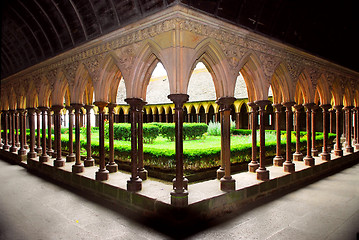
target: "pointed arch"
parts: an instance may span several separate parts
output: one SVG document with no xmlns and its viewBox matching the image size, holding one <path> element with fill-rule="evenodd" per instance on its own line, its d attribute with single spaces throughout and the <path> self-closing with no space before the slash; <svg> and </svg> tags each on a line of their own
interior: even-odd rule
<svg viewBox="0 0 359 240">
<path fill-rule="evenodd" d="M 299 94 L 302 94 L 304 102 L 305 103 L 310 103 L 314 102 L 314 98 L 315 94 L 312 83 L 310 79 L 310 75 L 308 74 L 307 70 L 304 69 L 299 76 L 296 85 L 297 85 L 296 88 L 295 99 L 298 103 L 299 96 L 302 96 Z"/>
<path fill-rule="evenodd" d="M 1 110 L 8 110 L 9 108 L 9 102 L 7 90 L 6 92 L 2 87 L 1 91 L 0 102 Z"/>
<path fill-rule="evenodd" d="M 294 95 L 293 82 L 291 76 L 287 68 L 284 63 L 280 63 L 277 67 L 272 77 L 271 82 L 272 89 L 273 95 L 273 99 L 274 103 L 289 102 L 293 101 L 294 99 Z"/>
<path fill-rule="evenodd" d="M 336 79 L 336 82 L 335 80 L 331 89 L 331 93 L 334 101 L 334 105 L 342 105 L 343 103 L 343 96 L 342 85 L 341 85 L 339 80 Z"/>
<path fill-rule="evenodd" d="M 23 85 L 21 85 L 17 88 L 16 92 L 17 98 L 17 108 L 20 109 L 25 109 L 26 107 L 26 92 Z"/>
<path fill-rule="evenodd" d="M 84 99 L 88 99 L 89 97 L 93 98 L 90 96 L 85 96 L 89 94 L 91 95 L 92 93 L 93 86 L 92 82 L 92 78 L 86 66 L 82 63 L 80 63 L 77 69 L 73 86 L 71 86 L 70 91 L 71 99 L 71 103 L 77 103 L 82 104 L 84 103 Z"/>
<path fill-rule="evenodd" d="M 26 98 L 27 100 L 26 105 L 27 103 L 27 108 L 34 108 L 38 106 L 38 94 L 33 81 L 30 81 L 29 84 Z"/>
<path fill-rule="evenodd" d="M 331 94 L 329 88 L 328 82 L 324 74 L 322 74 L 319 79 L 317 85 L 317 89 L 320 99 L 321 104 L 330 104 L 331 102 Z"/>
<path fill-rule="evenodd" d="M 347 83 L 344 90 L 343 102 L 345 107 L 346 106 L 353 106 L 353 94 L 351 89 L 350 91 L 350 85 L 349 87 Z"/>
<path fill-rule="evenodd" d="M 64 72 L 61 69 L 58 74 L 55 82 L 52 94 L 52 104 L 54 105 L 58 105 L 63 106 L 64 102 L 64 97 L 67 104 L 70 104 L 71 100 L 71 96 L 70 94 L 68 81 Z"/>
<path fill-rule="evenodd" d="M 50 106 L 50 102 L 51 88 L 48 79 L 44 76 L 42 76 L 41 79 L 39 95 L 39 106 L 45 107 L 49 107 Z"/>
<path fill-rule="evenodd" d="M 14 110 L 17 108 L 17 101 L 15 91 L 13 87 L 11 87 L 9 95 L 9 109 Z"/>
<path fill-rule="evenodd" d="M 355 89 L 354 94 L 354 105 L 355 107 L 359 107 L 359 90 L 357 89 Z"/>
</svg>

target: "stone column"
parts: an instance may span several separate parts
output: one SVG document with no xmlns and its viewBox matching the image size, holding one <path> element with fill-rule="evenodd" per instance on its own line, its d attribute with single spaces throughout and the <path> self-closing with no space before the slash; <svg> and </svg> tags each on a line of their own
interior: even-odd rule
<svg viewBox="0 0 359 240">
<path fill-rule="evenodd" d="M 19 113 L 16 109 L 14 113 L 15 123 L 15 145 L 18 149 L 20 147 L 19 136 Z"/>
<path fill-rule="evenodd" d="M 281 140 L 280 121 L 280 115 L 283 105 L 279 104 L 273 104 L 273 108 L 274 106 L 276 110 L 275 113 L 275 120 L 276 138 L 276 155 L 273 160 L 274 167 L 275 166 L 283 166 L 284 158 L 283 160 L 281 149 Z"/>
<path fill-rule="evenodd" d="M 106 167 L 106 168 L 109 172 L 110 173 L 117 172 L 118 170 L 118 165 L 115 163 L 114 158 L 114 120 L 113 122 L 114 108 L 118 105 L 114 103 L 110 103 L 107 107 L 108 107 L 108 111 L 109 129 L 109 151 L 110 149 L 109 156 L 109 161 Z"/>
<path fill-rule="evenodd" d="M 51 108 L 48 108 L 47 116 L 48 116 L 47 120 L 48 122 L 48 133 L 47 154 L 50 156 L 52 156 L 54 152 L 54 150 L 52 148 L 52 125 L 51 127 L 52 119 L 52 112 Z"/>
<path fill-rule="evenodd" d="M 301 153 L 300 146 L 301 148 L 300 141 L 300 114 L 303 107 L 304 106 L 300 105 L 297 104 L 293 106 L 296 111 L 295 113 L 296 119 L 296 151 L 293 155 L 293 160 L 298 161 L 303 161 L 303 154 Z"/>
<path fill-rule="evenodd" d="M 87 156 L 85 160 L 84 161 L 84 166 L 87 167 L 94 166 L 94 159 L 92 158 L 91 139 L 91 112 L 90 112 L 93 107 L 93 105 L 87 105 L 85 106 L 86 112 L 86 124 L 87 136 L 86 141 L 87 139 Z"/>
<path fill-rule="evenodd" d="M 73 152 L 73 124 L 74 115 L 73 110 L 74 110 L 73 106 L 67 106 L 66 109 L 68 110 L 69 124 L 69 143 L 69 151 L 67 156 L 66 157 L 66 162 L 74 162 L 76 157 L 74 153 Z"/>
<path fill-rule="evenodd" d="M 200 123 L 201 121 L 200 117 L 200 113 L 196 113 L 196 121 L 194 122 Z"/>
<path fill-rule="evenodd" d="M 334 116 L 333 112 L 334 114 L 334 109 L 330 109 L 332 110 L 329 110 L 329 117 L 330 121 L 329 122 L 329 131 L 330 133 L 334 133 L 333 128 L 333 114 Z"/>
<path fill-rule="evenodd" d="M 133 192 L 142 190 L 142 181 L 139 177 L 137 171 L 138 166 L 137 159 L 138 158 L 137 153 L 137 141 L 138 133 L 137 129 L 138 117 L 138 109 L 142 102 L 142 99 L 138 98 L 128 98 L 124 100 L 130 105 L 130 111 L 131 133 L 131 176 L 130 180 L 127 181 L 127 190 Z"/>
<path fill-rule="evenodd" d="M 165 114 L 165 117 L 166 123 L 169 123 L 169 113 Z M 142 117 L 143 119 L 143 114 Z M 143 113 L 143 110 L 142 111 Z"/>
<path fill-rule="evenodd" d="M 41 129 L 40 122 L 40 115 L 41 111 L 38 109 L 36 110 L 37 124 L 37 136 L 36 140 L 37 146 L 35 150 L 38 154 L 39 156 L 42 152 L 40 137 L 40 127 Z"/>
<path fill-rule="evenodd" d="M 29 147 L 27 143 L 26 127 L 26 119 L 27 111 L 25 108 L 25 111 L 23 115 L 24 129 L 24 134 L 25 132 L 24 137 L 24 147 L 25 149 L 29 149 Z"/>
<path fill-rule="evenodd" d="M 24 119 L 25 111 L 24 109 L 18 109 L 18 111 L 20 115 L 20 149 L 18 151 L 18 155 L 22 155 L 20 156 L 26 155 L 26 149 L 24 147 L 25 143 L 25 139 L 26 131 Z"/>
<path fill-rule="evenodd" d="M 84 171 L 84 166 L 81 161 L 81 153 L 80 134 L 80 111 L 83 106 L 83 104 L 82 104 L 74 103 L 76 104 L 71 104 L 75 112 L 75 163 L 76 164 L 72 165 L 72 172 L 75 173 L 80 173 Z"/>
<path fill-rule="evenodd" d="M 99 168 L 97 172 L 96 173 L 96 180 L 101 181 L 108 180 L 109 176 L 109 172 L 106 168 L 105 163 L 105 158 L 104 139 L 104 108 L 109 104 L 106 102 L 95 102 L 94 104 L 98 107 L 99 111 L 98 113 L 99 119 L 99 134 L 100 148 L 99 153 L 100 157 L 99 162 Z"/>
<path fill-rule="evenodd" d="M 54 113 L 53 117 L 54 129 L 54 146 L 53 144 L 54 151 L 52 155 L 52 158 L 56 158 L 57 156 L 57 140 L 56 125 L 56 117 Z M 51 108 L 53 112 L 54 110 L 53 106 L 52 108 Z"/>
<path fill-rule="evenodd" d="M 54 133 L 55 137 L 56 153 L 56 158 L 54 161 L 54 166 L 57 167 L 63 167 L 65 164 L 65 160 L 62 159 L 61 142 L 61 115 L 60 111 L 62 110 L 63 106 L 57 105 L 52 106 L 52 108 L 54 112 Z"/>
<path fill-rule="evenodd" d="M 9 130 L 8 121 L 9 111 L 3 111 L 4 113 L 5 124 L 3 125 L 5 125 L 4 134 L 4 142 L 3 149 L 5 150 L 9 150 L 10 148 L 8 134 L 8 128 Z"/>
<path fill-rule="evenodd" d="M 46 107 L 38 107 L 38 108 L 42 113 L 42 151 L 43 149 L 42 154 L 39 158 L 39 162 L 44 163 L 42 162 L 47 162 L 49 159 L 49 157 L 46 152 L 46 111 L 49 109 Z"/>
<path fill-rule="evenodd" d="M 341 135 L 340 126 L 340 117 L 343 106 L 344 105 L 335 105 L 334 108 L 336 111 L 336 142 L 335 146 L 334 155 L 339 156 L 343 156 L 343 152 L 340 139 Z"/>
<path fill-rule="evenodd" d="M 357 142 L 357 123 L 358 113 L 357 108 L 354 107 L 352 111 L 353 113 L 354 118 L 353 121 L 353 138 L 352 145 L 353 143 L 354 147 Z"/>
<path fill-rule="evenodd" d="M 2 113 L 5 111 L 0 111 L 0 147 L 1 149 L 4 145 L 2 139 L 3 138 L 2 135 L 2 120 L 1 122 Z"/>
<path fill-rule="evenodd" d="M 209 113 L 205 113 L 205 122 L 208 126 L 209 122 Z"/>
<path fill-rule="evenodd" d="M 187 94 L 171 94 L 167 96 L 175 105 L 175 135 L 176 157 L 176 177 L 174 183 L 174 188 L 171 194 L 171 204 L 177 207 L 183 207 L 188 206 L 188 191 L 184 188 L 183 163 L 183 104 L 188 101 L 189 97 Z"/>
<path fill-rule="evenodd" d="M 215 121 L 213 122 L 218 122 L 218 112 L 216 112 L 215 115 Z"/>
<path fill-rule="evenodd" d="M 9 151 L 10 149 L 13 141 L 12 138 L 12 115 L 11 110 L 8 110 L 8 127 L 9 131 L 8 135 Z"/>
<path fill-rule="evenodd" d="M 352 146 L 352 141 L 351 143 L 352 135 L 352 130 L 351 123 L 352 125 L 351 118 L 351 109 L 354 107 L 350 106 L 343 107 L 345 108 L 344 109 L 346 114 L 346 141 L 347 143 L 346 148 L 346 152 L 351 153 L 353 153 L 354 149 Z"/>
<path fill-rule="evenodd" d="M 312 142 L 311 144 L 312 138 L 311 140 L 312 135 L 311 128 L 311 114 L 312 108 L 316 105 L 313 103 L 308 103 L 304 105 L 306 108 L 306 120 L 307 138 L 307 154 L 305 158 L 304 156 L 304 161 L 306 166 L 314 166 L 315 164 L 315 160 L 312 156 L 311 148 Z"/>
<path fill-rule="evenodd" d="M 138 161 L 138 167 L 137 171 L 138 175 L 142 180 L 146 180 L 148 176 L 148 172 L 144 167 L 144 163 L 143 144 L 143 107 L 148 103 L 141 99 L 141 101 L 138 106 L 138 118 L 137 116 L 138 122 L 138 149 L 137 153 Z M 166 115 L 166 119 L 167 117 L 169 115 Z"/>
<path fill-rule="evenodd" d="M 318 154 L 319 154 L 317 149 L 316 148 L 316 141 L 315 143 L 316 137 L 316 133 L 315 118 L 316 112 L 319 107 L 316 105 L 314 105 L 312 109 L 312 120 L 311 118 L 312 122 L 311 124 L 312 126 L 312 155 L 314 156 L 318 156 Z"/>
<path fill-rule="evenodd" d="M 329 104 L 324 104 L 319 106 L 323 109 L 323 147 L 322 152 L 320 155 L 322 160 L 327 161 L 331 160 L 331 156 L 329 152 L 328 151 L 328 126 L 327 121 L 328 111 L 331 107 L 331 105 Z"/>
<path fill-rule="evenodd" d="M 162 112 L 161 115 L 159 112 L 158 116 L 159 114 L 159 118 L 158 122 L 161 122 L 159 123 L 163 122 L 162 116 Z"/>
<path fill-rule="evenodd" d="M 249 172 L 255 173 L 259 166 L 259 164 L 257 161 L 257 155 L 258 151 L 257 146 L 257 138 L 256 134 L 257 126 L 257 115 L 258 107 L 254 102 L 250 102 L 246 104 L 251 107 L 250 115 L 252 132 L 252 160 L 248 165 Z"/>
<path fill-rule="evenodd" d="M 359 147 L 359 107 L 355 107 L 356 113 L 356 126 L 354 130 L 356 134 L 356 138 L 355 149 L 357 149 L 358 151 Z"/>
<path fill-rule="evenodd" d="M 172 115 L 172 122 L 175 123 L 176 122 L 175 119 L 176 114 L 174 112 Z"/>
<path fill-rule="evenodd" d="M 235 179 L 232 178 L 231 173 L 230 150 L 230 118 L 231 106 L 236 99 L 233 97 L 220 97 L 216 102 L 219 106 L 221 114 L 221 161 L 224 168 L 224 176 L 220 180 L 220 189 L 223 191 L 231 191 L 235 190 Z"/>
<path fill-rule="evenodd" d="M 218 181 L 219 180 L 223 177 L 224 177 L 225 173 L 225 161 L 223 161 L 224 158 L 223 153 L 224 155 L 224 151 L 221 151 L 220 156 L 220 166 L 216 173 L 217 177 Z M 223 116 L 223 110 L 222 112 L 219 108 L 220 122 L 221 123 L 223 118 L 222 114 Z M 221 136 L 223 135 L 222 128 L 221 126 Z M 221 149 L 223 144 L 222 139 L 221 140 Z"/>
<path fill-rule="evenodd" d="M 286 152 L 286 160 L 283 164 L 285 173 L 286 172 L 291 172 L 289 173 L 295 172 L 295 165 L 292 161 L 291 156 L 292 158 L 291 149 L 291 141 L 292 121 L 292 106 L 296 103 L 294 102 L 287 102 L 282 104 L 286 107 Z"/>
<path fill-rule="evenodd" d="M 236 112 L 236 129 L 240 129 L 240 112 Z"/>
<path fill-rule="evenodd" d="M 260 165 L 258 169 L 256 171 L 258 180 L 267 181 L 269 180 L 269 172 L 265 167 L 264 160 L 265 162 L 265 123 L 264 119 L 265 113 L 265 109 L 268 104 L 270 104 L 270 100 L 260 100 L 254 102 L 258 107 L 259 105 L 260 125 Z"/>
<path fill-rule="evenodd" d="M 12 125 L 11 129 L 11 133 L 12 145 L 10 149 L 10 152 L 15 152 L 17 151 L 15 135 L 15 110 L 11 110 L 10 112 L 11 116 L 11 125 Z"/>
<path fill-rule="evenodd" d="M 189 112 L 187 115 L 187 122 L 190 123 L 191 121 L 191 114 Z"/>
<path fill-rule="evenodd" d="M 35 151 L 35 115 L 35 108 L 29 108 L 28 111 L 29 122 L 30 132 L 30 146 L 29 151 L 27 155 L 27 159 L 34 158 L 38 155 L 37 154 Z"/>
<path fill-rule="evenodd" d="M 128 119 L 128 114 L 124 114 L 124 123 L 128 123 L 129 122 Z"/>
</svg>

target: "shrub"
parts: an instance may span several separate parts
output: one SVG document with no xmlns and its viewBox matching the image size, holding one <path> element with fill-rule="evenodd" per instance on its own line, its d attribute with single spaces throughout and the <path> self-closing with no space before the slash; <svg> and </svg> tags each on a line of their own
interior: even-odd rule
<svg viewBox="0 0 359 240">
<path fill-rule="evenodd" d="M 201 138 L 202 137 L 204 133 L 206 133 L 208 129 L 208 125 L 204 123 L 184 123 L 183 126 L 183 135 L 184 139 L 193 140 L 197 138 Z"/>
<path fill-rule="evenodd" d="M 114 139 L 119 140 L 124 140 L 129 141 L 131 138 L 131 124 L 127 123 L 117 123 L 115 124 L 114 125 Z"/>
<path fill-rule="evenodd" d="M 248 129 L 231 129 L 231 133 L 234 135 L 250 135 L 252 132 L 252 130 Z"/>
<path fill-rule="evenodd" d="M 166 138 L 171 141 L 174 141 L 175 137 L 175 124 L 173 123 L 170 123 L 162 125 L 161 129 L 160 130 L 161 135 L 165 138 Z"/>
<path fill-rule="evenodd" d="M 208 126 L 208 135 L 213 136 L 220 136 L 221 134 L 221 127 L 219 122 L 210 122 Z"/>
<path fill-rule="evenodd" d="M 154 140 L 158 137 L 160 133 L 160 129 L 157 125 L 151 124 L 143 124 L 143 134 L 144 142 L 149 143 L 153 143 Z"/>
</svg>

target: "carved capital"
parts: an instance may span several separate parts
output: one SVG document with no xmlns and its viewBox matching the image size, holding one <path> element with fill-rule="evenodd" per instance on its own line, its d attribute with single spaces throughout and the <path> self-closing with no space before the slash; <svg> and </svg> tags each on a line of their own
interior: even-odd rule
<svg viewBox="0 0 359 240">
<path fill-rule="evenodd" d="M 182 109 L 184 103 L 188 101 L 189 99 L 189 95 L 185 94 L 172 94 L 168 95 L 168 98 L 173 102 L 174 102 L 176 110 L 178 108 Z"/>
<path fill-rule="evenodd" d="M 223 97 L 219 98 L 216 102 L 220 107 L 220 109 L 221 111 L 230 110 L 231 105 L 233 104 L 236 99 L 237 98 L 231 97 Z"/>
</svg>

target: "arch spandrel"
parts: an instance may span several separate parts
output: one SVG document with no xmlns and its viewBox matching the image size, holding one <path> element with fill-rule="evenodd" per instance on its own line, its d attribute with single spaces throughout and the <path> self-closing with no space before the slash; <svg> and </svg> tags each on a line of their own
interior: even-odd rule
<svg viewBox="0 0 359 240">
<path fill-rule="evenodd" d="M 49 107 L 50 105 L 51 87 L 48 80 L 45 76 L 42 76 L 41 78 L 41 82 L 39 94 L 39 106 L 45 107 Z"/>
<path fill-rule="evenodd" d="M 343 103 L 343 97 L 342 84 L 341 84 L 339 79 L 336 79 L 333 83 L 331 90 L 332 97 L 334 101 L 334 105 L 342 105 Z"/>
<path fill-rule="evenodd" d="M 13 87 L 11 87 L 9 94 L 9 109 L 13 110 L 17 109 L 17 104 L 16 95 L 15 91 Z"/>
<path fill-rule="evenodd" d="M 80 63 L 76 71 L 74 84 L 70 88 L 71 99 L 72 103 L 77 103 L 82 104 L 87 103 L 83 101 L 91 98 L 92 93 L 91 89 L 93 89 L 92 78 L 86 66 L 82 63 Z M 84 94 L 88 94 L 90 96 L 84 96 Z"/>
<path fill-rule="evenodd" d="M 345 87 L 344 91 L 343 102 L 344 106 L 353 106 L 354 102 L 353 95 L 353 93 L 350 87 L 350 84 L 346 84 Z"/>
<path fill-rule="evenodd" d="M 273 95 L 274 100 L 273 98 L 274 103 L 288 102 L 292 102 L 294 100 L 295 96 L 295 89 L 293 85 L 293 81 L 291 77 L 290 73 L 285 64 L 286 63 L 280 63 L 275 70 L 271 80 L 271 83 Z"/>
<path fill-rule="evenodd" d="M 1 103 L 0 101 L 1 110 L 8 110 L 9 108 L 9 99 L 8 92 L 3 89 L 1 89 L 1 94 L 0 99 Z"/>
<path fill-rule="evenodd" d="M 331 102 L 331 94 L 329 89 L 329 85 L 328 81 L 324 75 L 325 74 L 322 74 L 318 81 L 316 89 L 318 92 L 320 99 L 321 104 L 330 104 Z"/>
<path fill-rule="evenodd" d="M 354 105 L 355 107 L 359 107 L 359 91 L 357 88 L 354 92 Z"/>
<path fill-rule="evenodd" d="M 38 105 L 38 94 L 33 81 L 30 81 L 28 87 L 28 89 L 26 97 L 27 101 L 26 102 L 26 107 L 29 108 L 36 108 Z"/>
<path fill-rule="evenodd" d="M 52 105 L 58 105 L 63 106 L 64 102 L 64 98 L 66 103 L 68 105 L 69 105 L 71 101 L 70 102 L 71 98 L 69 89 L 69 85 L 65 74 L 63 71 L 59 71 L 58 76 L 57 74 L 57 79 L 55 82 L 52 94 Z"/>
<path fill-rule="evenodd" d="M 26 107 L 26 92 L 23 86 L 21 85 L 16 89 L 17 103 L 17 108 L 20 109 L 25 109 Z"/>
</svg>

